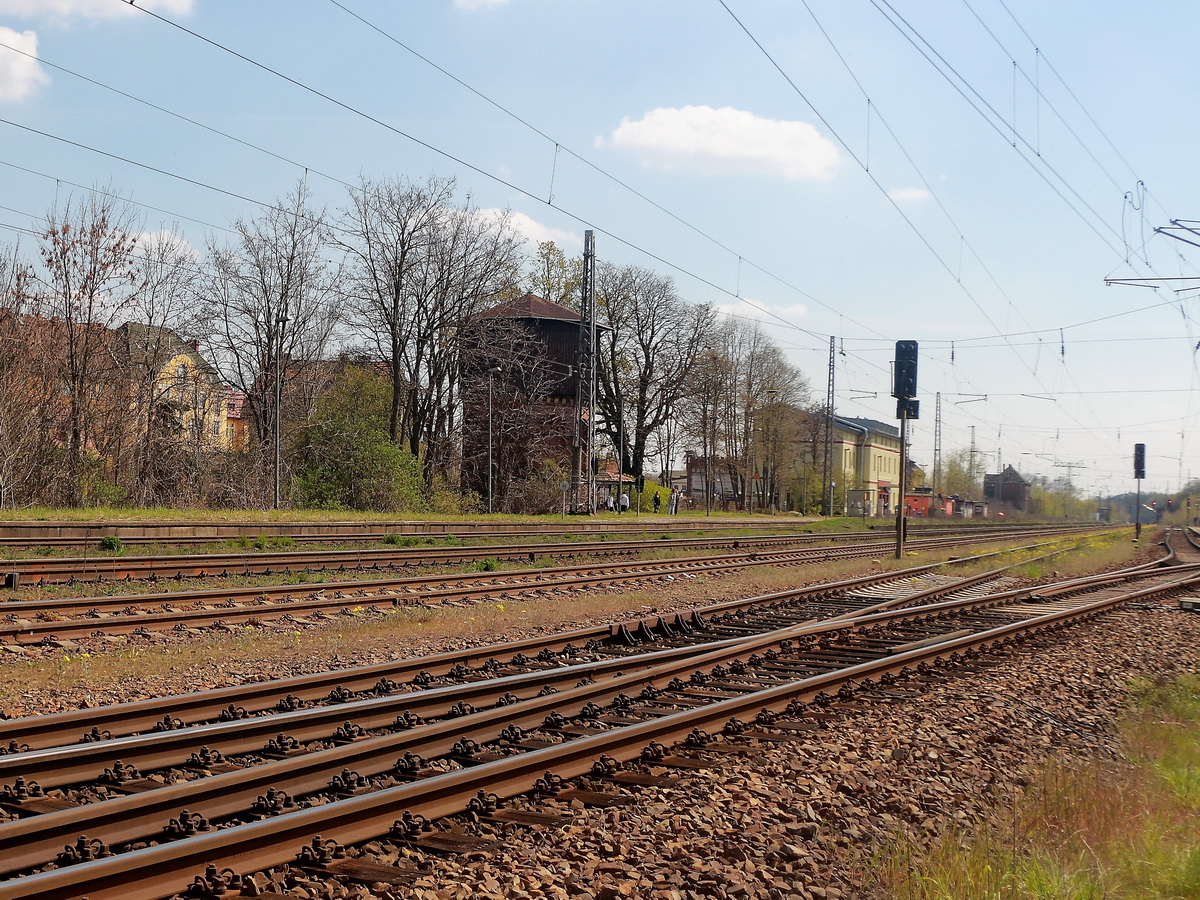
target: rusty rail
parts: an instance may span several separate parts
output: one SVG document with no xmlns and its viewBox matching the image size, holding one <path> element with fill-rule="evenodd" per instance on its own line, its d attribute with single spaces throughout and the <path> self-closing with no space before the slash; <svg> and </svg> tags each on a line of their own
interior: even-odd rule
<svg viewBox="0 0 1200 900">
<path fill-rule="evenodd" d="M 156 900 L 187 887 L 188 878 L 209 863 L 247 873 L 292 861 L 300 847 L 312 843 L 314 835 L 348 844 L 387 834 L 400 809 L 432 818 L 462 810 L 481 789 L 506 797 L 529 790 L 548 769 L 563 777 L 585 774 L 600 754 L 624 761 L 638 758 L 649 744 L 678 742 L 695 729 L 714 729 L 731 720 L 746 719 L 763 710 L 776 715 L 795 704 L 908 672 L 1013 640 L 1019 637 L 1100 614 L 1121 603 L 1177 591 L 1196 582 L 1200 576 L 1191 569 L 1181 577 L 1171 572 L 1159 585 L 1084 602 L 961 637 L 950 636 L 936 644 L 891 654 L 762 690 L 484 764 L 265 820 L 0 884 L 0 899 L 36 897 L 52 900 L 86 896 L 92 899 Z M 573 709 L 593 684 L 553 697 L 562 709 Z M 534 701 L 510 717 L 519 723 L 544 711 L 544 705 Z M 808 628 L 866 628 L 877 616 L 838 625 L 826 623 Z M 719 651 L 689 662 L 698 666 L 728 658 L 729 651 Z M 894 619 L 904 613 L 894 611 L 878 615 Z M 804 629 L 788 629 L 789 638 L 799 635 Z M 645 675 L 625 676 L 635 682 Z"/>
</svg>

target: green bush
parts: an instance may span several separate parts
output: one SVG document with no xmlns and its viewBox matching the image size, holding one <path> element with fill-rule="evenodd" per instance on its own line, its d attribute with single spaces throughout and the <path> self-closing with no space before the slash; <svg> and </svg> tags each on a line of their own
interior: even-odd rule
<svg viewBox="0 0 1200 900">
<path fill-rule="evenodd" d="M 108 551 L 121 551 L 124 545 L 121 539 L 114 535 L 106 535 L 101 537 L 99 543 L 100 549 Z"/>
<path fill-rule="evenodd" d="M 295 481 L 294 498 L 298 506 L 333 510 L 398 511 L 423 512 L 429 510 L 419 460 L 389 439 L 386 429 L 390 390 L 387 380 L 367 370 L 349 369 L 319 405 L 316 414 L 304 429 L 296 447 L 299 460 Z"/>
</svg>

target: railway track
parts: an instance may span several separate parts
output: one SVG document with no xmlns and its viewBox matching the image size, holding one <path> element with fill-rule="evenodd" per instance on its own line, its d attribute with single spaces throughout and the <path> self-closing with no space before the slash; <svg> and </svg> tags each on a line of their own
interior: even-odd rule
<svg viewBox="0 0 1200 900">
<path fill-rule="evenodd" d="M 405 547 L 349 550 L 237 552 L 135 556 L 118 555 L 75 558 L 15 558 L 0 562 L 6 588 L 35 584 L 51 584 L 114 580 L 156 580 L 169 578 L 242 576 L 310 571 L 350 571 L 463 564 L 488 559 L 533 561 L 539 557 L 626 556 L 646 551 L 710 549 L 774 549 L 801 544 L 837 544 L 880 540 L 878 533 L 855 532 L 829 535 L 803 533 L 774 536 L 710 537 L 684 539 L 661 537 L 657 539 L 580 541 L 552 543 L 432 547 Z M 1068 533 L 1073 527 L 1043 528 L 997 527 L 985 530 L 950 528 L 913 530 L 913 536 L 932 535 L 947 537 L 959 535 L 1046 534 L 1058 529 Z"/>
<path fill-rule="evenodd" d="M 378 695 L 304 710 L 167 730 L 148 739 L 133 737 L 0 755 L 0 781 L 21 777 L 25 794 L 40 776 L 47 784 L 106 783 L 105 798 L 67 809 L 49 806 L 88 798 L 51 790 L 55 797 L 16 796 L 10 783 L 5 807 L 22 817 L 0 826 L 0 866 L 11 878 L 0 883 L 0 897 L 160 898 L 185 889 L 195 879 L 194 896 L 220 897 L 255 872 L 287 864 L 342 879 L 403 884 L 414 874 L 343 846 L 378 838 L 422 849 L 470 849 L 484 838 L 429 821 L 470 809 L 478 822 L 533 828 L 561 821 L 572 799 L 602 804 L 632 786 L 658 783 L 669 769 L 718 766 L 722 753 L 753 752 L 814 727 L 822 700 L 910 675 L 1040 632 L 1098 615 L 1131 599 L 1145 600 L 1189 589 L 1200 577 L 1197 567 L 1140 568 L 1021 590 L 997 582 L 998 572 L 930 586 L 927 569 L 824 586 L 825 596 L 791 592 L 711 607 L 688 623 L 643 622 L 612 630 L 599 647 L 569 649 L 557 635 L 532 659 L 521 649 L 499 664 L 479 663 L 435 687 L 417 682 L 387 685 Z M 322 716 L 326 739 L 278 752 L 218 757 L 191 749 L 201 740 L 247 731 L 246 747 L 266 733 L 263 720 L 281 722 Z M 130 774 L 114 755 L 126 750 L 150 768 L 186 775 L 169 785 Z M 403 708 L 399 723 L 330 731 L 342 710 L 350 720 L 354 703 L 368 725 Z M 580 792 L 561 780 L 590 774 L 610 792 Z M 69 845 L 55 870 L 27 874 L 50 863 L 64 843 Z M 108 761 L 109 779 L 96 779 L 96 765 Z M 536 787 L 536 800 L 507 801 Z M 260 878 L 255 889 L 269 896 L 273 886 Z M 360 671 L 359 684 L 380 673 Z M 154 738 L 177 742 L 155 749 Z"/>
<path fill-rule="evenodd" d="M 937 569 L 989 559 L 1005 551 L 961 558 L 954 563 L 930 563 L 903 570 L 856 577 L 843 581 L 803 587 L 695 608 L 687 615 L 658 616 L 572 630 L 554 635 L 468 648 L 463 650 L 301 676 L 111 706 L 69 711 L 42 717 L 6 722 L 5 733 L 10 753 L 18 748 L 39 749 L 77 741 L 92 728 L 117 736 L 155 729 L 162 722 L 178 725 L 219 721 L 230 705 L 253 714 L 318 702 L 341 702 L 346 696 L 373 693 L 379 685 L 404 681 L 440 679 L 469 666 L 492 670 L 495 658 L 502 655 L 539 657 L 548 651 L 559 655 L 570 648 L 613 639 L 628 645 L 688 630 L 704 618 L 785 602 L 821 604 L 825 598 L 839 592 L 860 592 L 869 600 L 876 589 L 896 591 L 896 585 L 912 585 L 911 601 L 924 599 L 924 590 L 938 591 L 947 577 L 935 574 Z M 852 603 L 849 609 L 818 605 L 812 616 L 831 619 L 859 609 L 862 603 Z M 987 572 L 973 578 L 949 577 L 955 591 L 997 576 L 998 572 Z"/>
<path fill-rule="evenodd" d="M 315 623 L 332 613 L 476 599 L 497 599 L 531 592 L 572 590 L 622 582 L 724 573 L 767 565 L 801 565 L 834 559 L 860 558 L 888 552 L 891 542 L 856 542 L 848 546 L 754 552 L 660 560 L 592 563 L 575 566 L 508 570 L 493 574 L 447 574 L 319 584 L 269 586 L 8 602 L 0 603 L 0 641 L 28 644 L 50 639 L 75 640 L 97 634 L 127 634 L 145 631 L 251 624 L 285 617 Z M 1012 539 L 1012 532 L 986 532 L 909 541 L 911 549 L 931 549 Z M 1023 530 L 1024 537 L 1061 537 L 1065 532 L 1057 528 L 1046 532 Z"/>
<path fill-rule="evenodd" d="M 804 528 L 804 522 L 793 517 L 761 517 L 753 519 L 733 519 L 686 516 L 633 516 L 618 519 L 610 517 L 572 517 L 560 524 L 445 521 L 242 523 L 214 522 L 128 522 L 124 523 L 6 522 L 0 525 L 0 548 L 21 549 L 40 547 L 96 547 L 104 536 L 119 538 L 124 544 L 182 546 L 243 539 L 287 539 L 295 543 L 370 543 L 392 536 L 473 540 L 503 537 L 517 538 L 586 535 L 690 532 L 706 530 L 764 530 Z"/>
</svg>

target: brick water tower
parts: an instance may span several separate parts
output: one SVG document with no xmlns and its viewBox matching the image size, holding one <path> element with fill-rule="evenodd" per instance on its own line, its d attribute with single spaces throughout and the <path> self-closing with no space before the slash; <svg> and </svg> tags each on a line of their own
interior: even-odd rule
<svg viewBox="0 0 1200 900">
<path fill-rule="evenodd" d="M 569 308 L 529 293 L 486 310 L 475 321 L 477 332 L 463 361 L 463 488 L 477 492 L 487 506 L 489 439 L 491 444 L 491 498 L 494 511 L 515 511 L 529 493 L 530 480 L 558 469 L 562 478 L 571 479 L 582 421 L 587 417 L 578 408 L 581 315 Z"/>
</svg>

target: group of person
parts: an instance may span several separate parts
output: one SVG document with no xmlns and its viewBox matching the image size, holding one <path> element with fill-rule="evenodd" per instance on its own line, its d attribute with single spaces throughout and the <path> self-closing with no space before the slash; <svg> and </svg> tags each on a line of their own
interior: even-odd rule
<svg viewBox="0 0 1200 900">
<path fill-rule="evenodd" d="M 628 512 L 631 504 L 629 494 L 623 490 L 619 496 L 610 491 L 605 501 L 605 509 L 609 512 Z M 683 492 L 678 488 L 672 488 L 667 498 L 667 515 L 677 515 L 684 503 Z M 655 491 L 652 502 L 653 512 L 659 515 L 662 511 L 663 497 L 660 492 Z"/>
<path fill-rule="evenodd" d="M 618 499 L 610 492 L 607 497 L 606 502 L 606 507 L 607 511 L 612 512 L 618 511 L 627 513 L 630 508 L 630 500 L 627 492 L 622 492 Z"/>
</svg>

